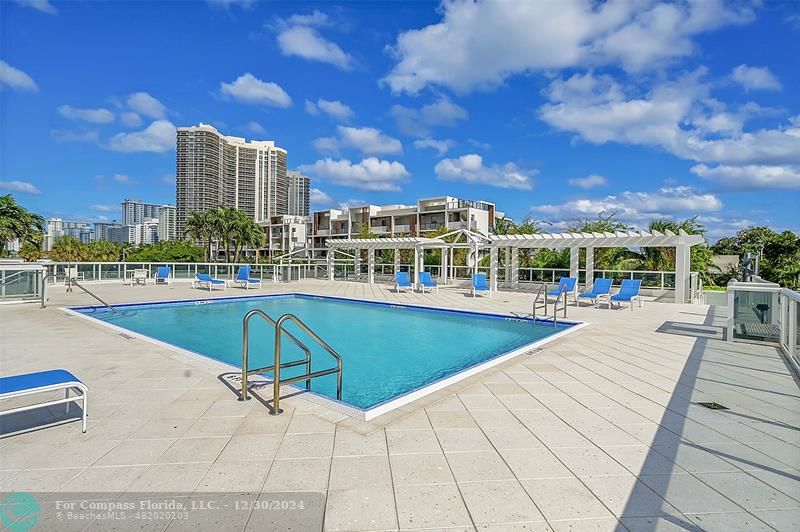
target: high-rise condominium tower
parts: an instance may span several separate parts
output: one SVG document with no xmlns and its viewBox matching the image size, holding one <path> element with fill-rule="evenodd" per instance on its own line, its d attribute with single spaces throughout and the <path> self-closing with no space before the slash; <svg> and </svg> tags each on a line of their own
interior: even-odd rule
<svg viewBox="0 0 800 532">
<path fill-rule="evenodd" d="M 310 178 L 294 171 L 287 172 L 289 182 L 288 207 L 288 215 L 308 216 L 310 211 Z"/>
<path fill-rule="evenodd" d="M 160 204 L 155 204 L 145 203 L 139 200 L 133 199 L 126 199 L 121 203 L 122 211 L 122 225 L 132 225 L 144 223 L 147 220 L 158 219 L 161 206 Z"/>
<path fill-rule="evenodd" d="M 272 216 L 288 214 L 288 181 L 286 167 L 287 152 L 272 141 L 247 141 L 243 138 L 222 135 L 212 126 L 201 123 L 197 126 L 177 128 L 176 193 L 177 221 L 177 235 L 183 235 L 187 217 L 194 211 L 205 211 L 222 206 L 236 208 L 249 214 L 257 222 L 267 221 Z"/>
</svg>

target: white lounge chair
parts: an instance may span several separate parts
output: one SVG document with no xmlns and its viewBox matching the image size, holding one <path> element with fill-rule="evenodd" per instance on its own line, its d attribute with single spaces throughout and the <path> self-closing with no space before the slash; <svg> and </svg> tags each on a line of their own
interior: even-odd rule
<svg viewBox="0 0 800 532">
<path fill-rule="evenodd" d="M 195 278 L 192 282 L 192 288 L 205 287 L 210 291 L 216 288 L 220 288 L 225 292 L 227 286 L 225 281 L 217 279 L 212 278 L 209 274 L 196 274 Z"/>
<path fill-rule="evenodd" d="M 82 414 L 82 433 L 87 431 L 87 401 L 88 387 L 82 383 L 79 379 L 69 372 L 62 369 L 52 370 L 0 378 L 0 400 L 8 399 L 61 390 L 65 390 L 65 398 L 0 411 L 0 415 L 15 413 L 61 404 L 66 404 L 66 413 L 69 414 L 69 406 L 71 402 L 81 402 Z M 70 398 L 70 390 L 76 390 L 80 394 Z"/>
</svg>

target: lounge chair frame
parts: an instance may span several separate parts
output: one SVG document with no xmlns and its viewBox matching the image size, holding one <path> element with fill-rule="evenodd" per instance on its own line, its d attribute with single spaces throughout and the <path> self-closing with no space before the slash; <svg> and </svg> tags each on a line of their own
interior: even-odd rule
<svg viewBox="0 0 800 532">
<path fill-rule="evenodd" d="M 71 378 L 55 383 L 43 386 L 38 386 L 0 394 L 0 400 L 3 400 L 61 390 L 65 391 L 65 399 L 53 400 L 0 411 L 0 415 L 4 415 L 37 409 L 60 404 L 66 404 L 65 413 L 69 415 L 69 407 L 72 402 L 81 402 L 82 416 L 82 432 L 86 433 L 87 427 L 87 409 L 88 387 L 70 373 L 64 370 L 67 375 Z M 12 376 L 4 377 L 1 379 L 12 379 L 27 376 L 33 374 L 23 374 Z M 78 395 L 71 397 L 70 392 L 72 389 L 80 393 Z"/>
</svg>

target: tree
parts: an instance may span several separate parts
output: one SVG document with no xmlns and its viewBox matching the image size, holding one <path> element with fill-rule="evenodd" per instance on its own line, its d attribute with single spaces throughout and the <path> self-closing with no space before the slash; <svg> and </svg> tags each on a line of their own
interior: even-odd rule
<svg viewBox="0 0 800 532">
<path fill-rule="evenodd" d="M 800 237 L 789 230 L 779 233 L 767 227 L 759 227 L 750 227 L 740 230 L 735 236 L 723 238 L 712 246 L 711 250 L 719 254 L 736 255 L 742 256 L 746 253 L 751 253 L 761 256 L 759 274 L 763 279 L 793 288 L 800 286 Z M 736 276 L 741 272 L 732 272 L 731 276 Z"/>
<path fill-rule="evenodd" d="M 36 245 L 40 244 L 45 227 L 44 217 L 29 211 L 17 203 L 9 193 L 8 195 L 0 196 L 0 256 L 5 255 L 7 241 L 19 240 L 21 244 L 30 243 Z"/>
<path fill-rule="evenodd" d="M 176 241 L 165 241 L 154 244 L 142 245 L 130 252 L 127 256 L 126 261 L 131 262 L 198 262 L 203 259 L 205 251 L 203 247 L 184 240 Z"/>
<path fill-rule="evenodd" d="M 54 261 L 59 262 L 78 262 L 87 260 L 88 253 L 87 246 L 75 237 L 69 236 L 65 236 L 56 240 L 52 248 L 49 253 L 49 257 Z"/>
<path fill-rule="evenodd" d="M 188 216 L 186 223 L 185 235 L 197 241 L 201 241 L 204 251 L 204 261 L 208 262 L 210 259 L 211 244 L 215 234 L 216 226 L 216 211 L 207 211 L 203 212 L 195 211 Z"/>
<path fill-rule="evenodd" d="M 265 237 L 264 229 L 260 226 L 249 216 L 245 213 L 237 210 L 235 215 L 235 223 L 232 230 L 231 237 L 234 244 L 235 253 L 234 262 L 239 262 L 241 252 L 244 247 L 253 247 L 257 248 L 263 245 Z"/>
<path fill-rule="evenodd" d="M 18 255 L 28 262 L 34 262 L 42 258 L 44 254 L 39 246 L 30 242 L 25 242 L 19 249 Z"/>
<path fill-rule="evenodd" d="M 121 259 L 122 251 L 121 246 L 113 242 L 105 240 L 97 240 L 90 243 L 86 248 L 87 256 L 87 260 L 99 262 L 116 262 Z"/>
</svg>

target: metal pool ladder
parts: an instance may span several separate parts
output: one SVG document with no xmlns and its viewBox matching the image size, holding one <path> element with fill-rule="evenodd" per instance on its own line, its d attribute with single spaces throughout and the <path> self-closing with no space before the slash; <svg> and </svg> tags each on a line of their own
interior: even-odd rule
<svg viewBox="0 0 800 532">
<path fill-rule="evenodd" d="M 279 407 L 281 385 L 305 381 L 306 390 L 310 390 L 311 379 L 337 373 L 337 399 L 341 401 L 342 391 L 342 360 L 340 355 L 314 332 L 301 320 L 293 314 L 285 314 L 276 321 L 264 312 L 258 309 L 253 309 L 247 313 L 243 319 L 242 362 L 242 384 L 240 401 L 249 399 L 247 385 L 249 375 L 273 372 L 273 404 L 272 415 L 277 415 L 283 412 Z M 257 315 L 275 327 L 274 354 L 274 363 L 270 366 L 254 369 L 248 369 L 249 342 L 249 320 Z M 336 367 L 314 372 L 311 371 L 312 354 L 309 348 L 283 327 L 287 321 L 293 322 L 310 336 L 336 360 Z M 305 356 L 303 360 L 281 363 L 281 353 L 282 339 L 284 335 L 288 338 L 303 351 Z M 279 378 L 281 369 L 300 366 L 305 364 L 305 372 L 301 375 L 284 379 Z"/>
<path fill-rule="evenodd" d="M 547 317 L 548 312 L 547 283 L 543 283 L 538 290 L 533 303 L 532 310 L 532 315 L 535 320 L 536 318 L 536 312 L 542 305 L 544 309 L 544 316 Z M 567 291 L 565 285 L 561 285 L 561 288 L 553 305 L 553 325 L 556 326 L 558 319 L 557 314 L 559 309 L 558 306 L 559 301 L 563 298 L 563 318 L 567 318 Z M 539 303 L 541 297 L 543 300 L 543 305 Z"/>
</svg>

